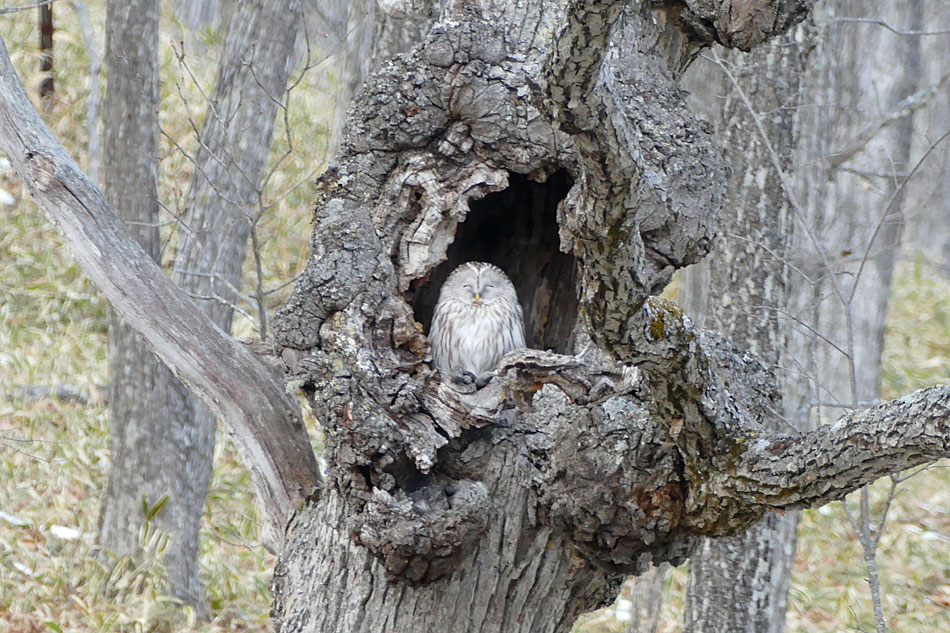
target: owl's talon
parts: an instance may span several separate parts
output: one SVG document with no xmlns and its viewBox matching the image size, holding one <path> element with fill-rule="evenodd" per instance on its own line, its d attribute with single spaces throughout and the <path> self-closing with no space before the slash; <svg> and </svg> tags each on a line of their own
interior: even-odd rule
<svg viewBox="0 0 950 633">
<path fill-rule="evenodd" d="M 493 372 L 485 372 L 473 380 L 476 388 L 477 389 L 481 389 L 487 385 L 491 380 L 493 376 Z"/>
<path fill-rule="evenodd" d="M 453 371 L 450 380 L 452 384 L 458 388 L 464 389 L 467 391 L 474 391 L 478 388 L 476 375 L 460 367 L 456 367 Z"/>
</svg>

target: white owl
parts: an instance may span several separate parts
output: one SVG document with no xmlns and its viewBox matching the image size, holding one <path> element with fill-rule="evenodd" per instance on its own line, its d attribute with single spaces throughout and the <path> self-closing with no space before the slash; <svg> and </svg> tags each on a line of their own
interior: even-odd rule
<svg viewBox="0 0 950 633">
<path fill-rule="evenodd" d="M 456 268 L 448 277 L 441 288 L 429 335 L 434 367 L 444 375 L 469 372 L 477 378 L 494 369 L 507 352 L 525 347 L 523 313 L 513 284 L 501 269 L 491 264 L 482 262 L 467 262 Z"/>
</svg>

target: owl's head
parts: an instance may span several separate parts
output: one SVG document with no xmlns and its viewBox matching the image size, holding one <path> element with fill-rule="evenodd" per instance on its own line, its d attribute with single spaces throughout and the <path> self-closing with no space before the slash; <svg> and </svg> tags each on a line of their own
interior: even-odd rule
<svg viewBox="0 0 950 633">
<path fill-rule="evenodd" d="M 483 262 L 467 262 L 456 268 L 448 277 L 441 288 L 439 302 L 448 299 L 479 305 L 489 305 L 504 301 L 513 301 L 517 304 L 517 295 L 512 283 L 505 273 L 495 265 Z"/>
</svg>

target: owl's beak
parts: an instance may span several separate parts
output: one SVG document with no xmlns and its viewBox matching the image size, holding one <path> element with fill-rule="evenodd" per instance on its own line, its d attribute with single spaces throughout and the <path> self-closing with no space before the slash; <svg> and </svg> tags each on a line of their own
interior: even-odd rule
<svg viewBox="0 0 950 633">
<path fill-rule="evenodd" d="M 474 295 L 474 301 L 475 303 L 479 303 L 480 302 L 481 294 L 478 292 L 477 291 Z"/>
</svg>

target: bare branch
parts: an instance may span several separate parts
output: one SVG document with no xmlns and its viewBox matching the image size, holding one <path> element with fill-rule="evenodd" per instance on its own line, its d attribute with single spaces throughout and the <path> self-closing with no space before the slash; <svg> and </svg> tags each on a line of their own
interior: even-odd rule
<svg viewBox="0 0 950 633">
<path fill-rule="evenodd" d="M 950 386 L 938 386 L 922 390 L 859 412 L 846 414 L 833 424 L 821 427 L 800 437 L 770 434 L 741 441 L 742 452 L 730 461 L 731 468 L 715 470 L 709 485 L 699 484 L 704 494 L 714 494 L 767 508 L 786 509 L 817 506 L 837 499 L 880 477 L 950 456 Z"/>
<path fill-rule="evenodd" d="M 48 5 L 51 4 L 57 0 L 39 0 L 30 4 L 14 7 L 8 7 L 0 8 L 0 15 L 10 14 Z"/>
<path fill-rule="evenodd" d="M 830 19 L 828 23 L 864 23 L 877 25 L 882 27 L 895 34 L 903 36 L 929 36 L 950 34 L 950 29 L 926 30 L 905 30 L 894 27 L 884 20 L 880 18 L 839 17 Z"/>
<path fill-rule="evenodd" d="M 281 376 L 254 356 L 248 349 L 216 328 L 128 235 L 100 193 L 65 152 L 33 108 L 0 39 L 0 146 L 51 222 L 62 232 L 77 262 L 126 321 L 140 332 L 155 352 L 193 392 L 199 395 L 227 424 L 243 458 L 251 472 L 268 521 L 267 538 L 271 547 L 281 544 L 283 529 L 293 509 L 321 480 L 297 404 L 287 396 Z"/>
<path fill-rule="evenodd" d="M 849 303 L 853 300 L 858 287 L 858 281 L 869 259 L 870 252 L 874 243 L 891 211 L 893 205 L 903 191 L 906 185 L 914 176 L 937 146 L 943 142 L 950 134 L 950 128 L 935 141 L 931 145 L 910 171 L 907 177 L 903 179 L 893 192 L 878 220 L 873 233 L 867 243 L 859 268 L 855 275 L 855 280 L 848 299 Z"/>
<path fill-rule="evenodd" d="M 870 124 L 855 137 L 842 149 L 827 156 L 828 166 L 831 170 L 838 168 L 866 146 L 878 133 L 894 121 L 910 116 L 915 112 L 926 105 L 933 96 L 937 94 L 949 78 L 950 74 L 944 74 L 937 82 L 903 99 L 889 112 Z"/>
</svg>

